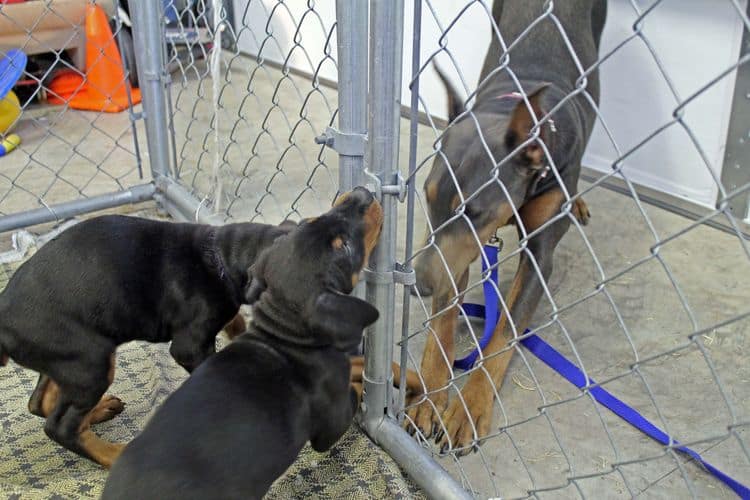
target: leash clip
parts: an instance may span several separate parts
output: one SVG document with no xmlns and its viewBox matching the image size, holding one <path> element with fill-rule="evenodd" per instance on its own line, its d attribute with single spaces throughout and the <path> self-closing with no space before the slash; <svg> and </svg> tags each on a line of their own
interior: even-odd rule
<svg viewBox="0 0 750 500">
<path fill-rule="evenodd" d="M 490 245 L 496 247 L 498 252 L 501 252 L 503 248 L 504 244 L 504 240 L 499 236 L 498 231 L 499 233 L 499 228 L 497 228 L 493 236 L 491 236 L 486 245 Z"/>
</svg>

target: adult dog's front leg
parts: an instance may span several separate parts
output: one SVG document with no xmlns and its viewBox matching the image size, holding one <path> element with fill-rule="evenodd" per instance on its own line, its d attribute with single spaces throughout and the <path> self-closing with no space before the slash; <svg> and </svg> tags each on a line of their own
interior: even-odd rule
<svg viewBox="0 0 750 500">
<path fill-rule="evenodd" d="M 489 434 L 492 423 L 494 397 L 500 389 L 513 353 L 516 348 L 512 342 L 516 334 L 521 335 L 529 325 L 543 292 L 539 274 L 531 261 L 532 254 L 541 274 L 541 278 L 547 281 L 552 271 L 552 261 L 554 249 L 571 223 L 566 217 L 559 220 L 530 240 L 528 247 L 529 253 L 522 253 L 517 272 L 505 301 L 514 321 L 515 332 L 505 313 L 501 319 L 488 346 L 483 351 L 486 361 L 471 374 L 459 397 L 454 398 L 443 416 L 447 434 L 440 436 L 441 450 L 459 450 L 459 454 L 467 453 L 477 446 L 482 438 Z M 557 213 L 564 198 L 560 191 L 552 191 L 525 204 L 520 214 L 527 232 L 532 232 Z"/>
<path fill-rule="evenodd" d="M 411 432 L 418 430 L 427 438 L 441 431 L 442 427 L 439 417 L 448 406 L 448 392 L 446 388 L 451 375 L 451 368 L 455 359 L 454 336 L 458 314 L 458 307 L 452 307 L 431 321 L 430 328 L 423 354 L 420 370 L 421 375 L 424 381 L 424 396 L 418 404 L 408 410 L 404 426 Z M 447 295 L 436 295 L 433 299 L 432 312 L 441 311 L 448 305 Z"/>
</svg>

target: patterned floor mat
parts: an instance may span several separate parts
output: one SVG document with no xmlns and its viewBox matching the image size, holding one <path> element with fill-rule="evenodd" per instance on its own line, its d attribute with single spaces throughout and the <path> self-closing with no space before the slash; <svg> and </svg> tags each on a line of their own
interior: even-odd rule
<svg viewBox="0 0 750 500">
<path fill-rule="evenodd" d="M 0 498 L 19 499 L 55 499 L 98 498 L 106 478 L 106 471 L 53 443 L 44 435 L 42 419 L 31 415 L 26 408 L 28 398 L 36 382 L 37 374 L 12 363 L 0 370 Z M 425 498 L 416 486 L 404 476 L 398 466 L 354 425 L 328 453 L 317 453 L 307 446 L 294 465 L 274 484 L 266 499 L 302 499 Z M 105 439 L 116 442 L 124 442 L 133 438 L 165 397 L 181 384 L 187 374 L 169 357 L 168 346 L 134 342 L 118 348 L 116 377 L 110 392 L 126 401 L 125 411 L 113 420 L 96 426 L 95 430 Z M 13 272 L 20 264 L 0 264 L 0 291 L 4 288 Z M 248 450 L 255 455 L 262 460 L 262 450 Z"/>
</svg>

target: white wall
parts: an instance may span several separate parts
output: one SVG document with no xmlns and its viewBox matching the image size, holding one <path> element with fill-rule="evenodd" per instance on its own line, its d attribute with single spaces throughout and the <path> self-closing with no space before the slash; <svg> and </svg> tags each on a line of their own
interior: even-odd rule
<svg viewBox="0 0 750 500">
<path fill-rule="evenodd" d="M 729 0 L 667 0 L 648 15 L 642 32 L 658 55 L 680 98 L 687 98 L 737 60 L 742 30 L 740 20 Z M 625 153 L 659 127 L 668 123 L 677 104 L 646 45 L 640 38 L 634 38 L 614 54 L 601 68 L 602 91 L 601 112 L 621 151 Z M 718 187 L 686 132 L 678 125 L 673 125 L 626 159 L 624 171 L 631 181 L 707 206 L 714 206 Z M 446 36 L 447 48 L 457 62 L 464 79 L 464 86 L 446 53 L 436 59 L 465 93 L 475 87 L 490 38 L 488 14 L 481 4 L 475 3 L 462 14 Z M 735 77 L 731 75 L 714 85 L 685 108 L 684 122 L 690 127 L 715 171 L 720 176 Z M 334 24 L 334 1 L 316 3 L 316 11 L 322 18 L 324 28 L 317 17 L 308 14 L 304 19 L 301 40 L 312 61 L 308 61 L 301 50 L 295 49 L 290 60 L 293 67 L 312 72 L 322 56 L 328 29 Z M 421 61 L 440 50 L 440 25 L 445 29 L 466 5 L 465 0 L 432 0 L 433 12 L 423 3 Z M 275 38 L 263 52 L 267 59 L 283 61 L 281 46 L 286 50 L 292 45 L 295 27 L 306 8 L 306 0 L 287 0 L 291 14 L 278 8 L 271 24 Z M 628 0 L 609 0 L 609 14 L 600 54 L 605 54 L 632 34 L 636 15 Z M 251 29 L 240 33 L 239 45 L 242 50 L 255 54 L 265 35 L 265 25 L 275 1 L 253 2 L 244 19 Z M 584 166 L 608 172 L 617 155 L 602 127 L 597 125 L 584 160 Z M 428 68 L 421 76 L 420 89 L 425 112 L 445 118 L 445 95 L 432 70 Z M 408 87 L 411 77 L 411 30 L 413 21 L 412 2 L 406 2 L 402 101 L 408 105 L 410 98 Z M 332 64 L 326 64 L 319 75 L 336 80 L 336 71 Z M 235 0 L 235 15 L 240 19 L 245 9 L 246 0 Z M 643 0 L 637 0 L 642 5 L 651 4 Z M 335 33 L 332 48 L 335 56 Z"/>
</svg>

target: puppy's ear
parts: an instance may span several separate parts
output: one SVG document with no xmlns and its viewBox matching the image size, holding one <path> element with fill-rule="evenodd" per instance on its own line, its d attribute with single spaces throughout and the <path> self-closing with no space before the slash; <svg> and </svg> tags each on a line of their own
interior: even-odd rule
<svg viewBox="0 0 750 500">
<path fill-rule="evenodd" d="M 294 221 L 288 219 L 283 221 L 278 225 L 278 227 L 287 231 L 290 231 L 298 227 L 298 223 Z"/>
<path fill-rule="evenodd" d="M 512 113 L 505 139 L 506 146 L 510 152 L 519 146 L 518 145 L 526 141 L 534 125 L 534 118 L 530 112 L 524 100 L 520 100 L 516 105 Z M 539 167 L 543 164 L 545 157 L 544 152 L 540 145 L 536 142 L 532 142 L 525 147 L 519 154 L 524 161 L 529 163 L 532 167 Z M 541 106 L 542 97 L 550 84 L 546 83 L 535 88 L 532 92 L 528 94 L 528 99 L 536 119 L 541 119 L 544 115 Z M 546 143 L 547 138 L 546 127 L 543 126 L 540 131 L 540 139 Z"/>
<path fill-rule="evenodd" d="M 330 339 L 333 346 L 340 351 L 348 352 L 357 347 L 362 339 L 363 329 L 376 321 L 379 316 L 378 310 L 368 303 L 358 298 L 336 292 L 324 292 L 316 300 L 309 324 L 313 331 Z"/>
<path fill-rule="evenodd" d="M 249 277 L 248 283 L 245 288 L 245 298 L 246 304 L 251 305 L 255 303 L 259 298 L 261 294 L 266 288 L 266 283 L 261 279 L 254 276 L 253 271 L 253 267 L 248 271 Z"/>
</svg>

